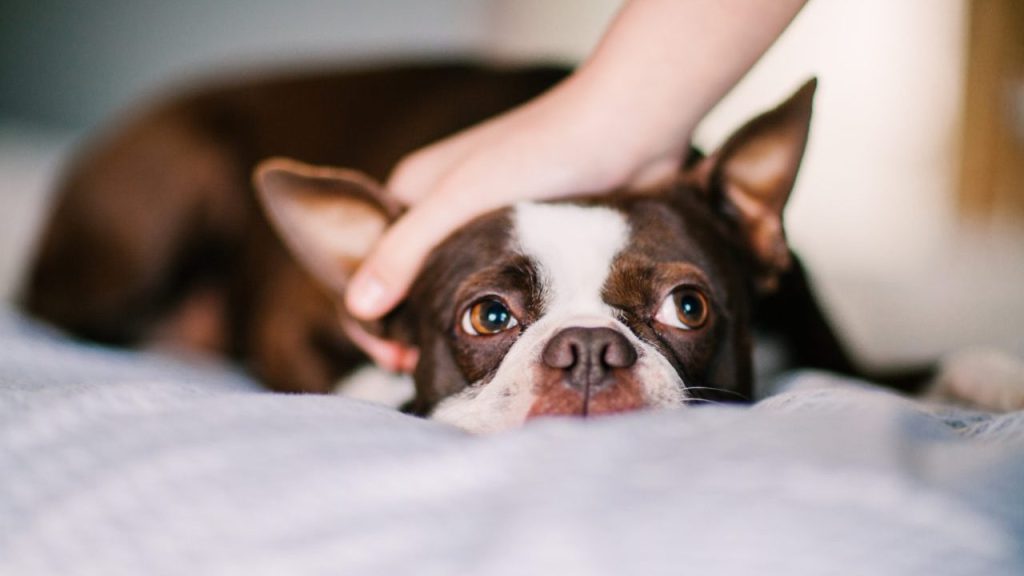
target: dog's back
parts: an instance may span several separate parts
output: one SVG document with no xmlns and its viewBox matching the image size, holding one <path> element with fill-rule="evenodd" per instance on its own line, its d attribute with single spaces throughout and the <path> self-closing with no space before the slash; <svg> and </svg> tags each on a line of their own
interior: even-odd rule
<svg viewBox="0 0 1024 576">
<path fill-rule="evenodd" d="M 558 68 L 503 70 L 467 65 L 438 65 L 296 75 L 198 91 L 146 111 L 92 143 L 67 171 L 29 280 L 25 303 L 29 311 L 82 337 L 114 344 L 137 344 L 156 339 L 227 354 L 247 362 L 272 388 L 326 393 L 342 373 L 358 363 L 361 354 L 340 334 L 332 302 L 292 260 L 267 225 L 251 190 L 250 175 L 256 162 L 270 156 L 292 156 L 316 163 L 353 166 L 381 180 L 404 154 L 500 112 L 539 94 L 566 74 Z"/>
</svg>

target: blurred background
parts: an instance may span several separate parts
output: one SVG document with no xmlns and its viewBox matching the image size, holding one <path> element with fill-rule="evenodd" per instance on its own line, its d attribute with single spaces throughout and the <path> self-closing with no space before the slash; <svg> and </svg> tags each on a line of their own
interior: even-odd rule
<svg viewBox="0 0 1024 576">
<path fill-rule="evenodd" d="M 1024 355 L 1024 3 L 1015 0 L 861 0 L 812 0 L 784 36 L 740 86 L 707 118 L 696 135 L 697 144 L 710 149 L 750 116 L 776 103 L 812 74 L 821 78 L 811 142 L 786 220 L 792 243 L 805 258 L 844 335 L 861 358 L 874 365 L 917 361 L 970 345 L 986 345 Z M 613 0 L 358 0 L 226 1 L 0 0 L 0 289 L 6 301 L 15 293 L 54 179 L 77 141 L 126 107 L 197 80 L 346 61 L 361 65 L 381 60 L 469 57 L 506 62 L 554 61 L 576 63 L 588 53 L 621 2 Z"/>
</svg>

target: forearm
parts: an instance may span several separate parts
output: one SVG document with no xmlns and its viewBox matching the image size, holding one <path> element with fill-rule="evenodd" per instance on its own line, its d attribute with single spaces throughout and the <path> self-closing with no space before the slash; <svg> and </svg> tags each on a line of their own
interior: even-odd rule
<svg viewBox="0 0 1024 576">
<path fill-rule="evenodd" d="M 807 0 L 629 0 L 616 17 L 591 56 L 580 68 L 565 88 L 577 92 L 593 122 L 606 134 L 615 134 L 637 163 L 663 154 L 678 153 L 684 148 L 695 125 L 738 81 L 771 45 L 801 9 Z"/>
</svg>

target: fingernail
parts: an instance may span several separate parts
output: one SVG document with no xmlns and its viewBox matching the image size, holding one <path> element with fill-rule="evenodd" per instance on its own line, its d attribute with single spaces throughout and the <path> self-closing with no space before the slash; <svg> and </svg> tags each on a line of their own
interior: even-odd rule
<svg viewBox="0 0 1024 576">
<path fill-rule="evenodd" d="M 380 310 L 385 304 L 386 289 L 384 283 L 371 274 L 359 274 L 350 282 L 346 303 L 350 311 L 358 317 L 372 317 L 378 314 Z"/>
</svg>

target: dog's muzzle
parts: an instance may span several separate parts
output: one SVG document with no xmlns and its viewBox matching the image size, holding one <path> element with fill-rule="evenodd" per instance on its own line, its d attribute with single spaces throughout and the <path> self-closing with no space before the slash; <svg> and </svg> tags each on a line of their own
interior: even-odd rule
<svg viewBox="0 0 1024 576">
<path fill-rule="evenodd" d="M 634 410 L 646 406 L 642 389 L 632 370 L 638 359 L 637 350 L 620 331 L 605 327 L 569 327 L 557 332 L 545 346 L 541 354 L 535 400 L 527 418 L 549 415 L 590 415 Z"/>
</svg>

